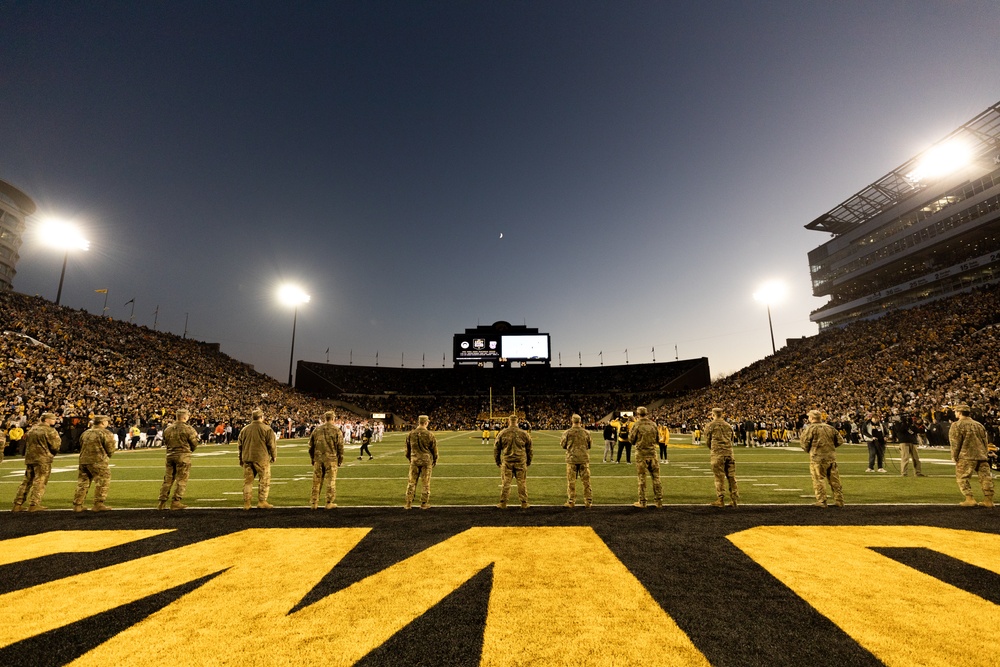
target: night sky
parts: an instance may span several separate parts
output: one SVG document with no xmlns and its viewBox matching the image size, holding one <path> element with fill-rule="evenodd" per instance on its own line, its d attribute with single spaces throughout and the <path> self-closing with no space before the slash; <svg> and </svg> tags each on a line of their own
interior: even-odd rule
<svg viewBox="0 0 1000 667">
<path fill-rule="evenodd" d="M 135 323 L 170 331 L 210 342 L 278 379 L 286 380 L 293 311 L 275 300 L 278 283 L 295 280 L 313 299 L 298 310 L 295 358 L 348 364 L 419 367 L 451 364 L 452 334 L 503 319 L 551 333 L 553 365 L 608 365 L 661 360 L 708 356 L 713 375 L 735 371 L 770 353 L 767 313 L 751 296 L 765 279 L 783 279 L 790 295 L 772 311 L 776 339 L 816 334 L 808 314 L 825 301 L 812 297 L 806 253 L 831 237 L 802 227 L 1000 100 L 1000 12 L 995 1 L 729 2 L 537 2 L 0 2 L 0 178 L 27 192 L 40 206 L 32 225 L 49 215 L 77 222 L 93 244 L 89 252 L 70 255 L 62 304 L 99 314 L 108 288 L 110 316 L 127 320 L 135 298 Z M 40 244 L 28 229 L 14 281 L 15 291 L 55 299 L 63 253 Z"/>
</svg>

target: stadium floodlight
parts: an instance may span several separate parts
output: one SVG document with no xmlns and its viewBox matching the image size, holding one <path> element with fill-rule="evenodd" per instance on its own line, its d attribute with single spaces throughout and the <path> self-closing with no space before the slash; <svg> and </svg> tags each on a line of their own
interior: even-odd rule
<svg viewBox="0 0 1000 667">
<path fill-rule="evenodd" d="M 770 310 L 770 305 L 778 303 L 783 299 L 787 292 L 786 287 L 782 282 L 775 280 L 771 280 L 761 285 L 753 295 L 755 301 L 766 304 L 772 347 L 772 354 L 776 353 L 776 349 L 771 315 Z"/>
<path fill-rule="evenodd" d="M 57 293 L 56 305 L 60 305 L 63 286 L 70 251 L 89 251 L 90 241 L 84 238 L 79 227 L 71 223 L 55 219 L 45 219 L 37 231 L 37 235 L 45 245 L 64 251 L 64 256 Z"/>
<path fill-rule="evenodd" d="M 285 284 L 278 288 L 278 297 L 282 304 L 293 307 L 294 311 L 289 368 L 288 383 L 290 388 L 293 384 L 293 366 L 295 337 L 297 318 L 297 310 L 298 306 L 309 302 L 311 297 L 303 291 L 300 287 L 290 284 Z"/>
<path fill-rule="evenodd" d="M 920 156 L 913 170 L 905 175 L 906 179 L 914 183 L 930 179 L 937 179 L 952 173 L 969 164 L 973 157 L 973 151 L 968 143 L 958 137 L 949 141 L 933 146 Z"/>
</svg>

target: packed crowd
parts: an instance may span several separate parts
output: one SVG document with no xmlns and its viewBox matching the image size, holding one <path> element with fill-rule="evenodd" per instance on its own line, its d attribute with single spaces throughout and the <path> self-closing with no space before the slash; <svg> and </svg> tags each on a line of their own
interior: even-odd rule
<svg viewBox="0 0 1000 667">
<path fill-rule="evenodd" d="M 743 442 L 783 443 L 797 436 L 810 409 L 819 408 L 847 437 L 868 438 L 873 425 L 890 434 L 892 423 L 904 417 L 920 419 L 930 439 L 942 440 L 935 425 L 946 424 L 950 406 L 966 402 L 993 436 L 1000 421 L 1000 327 L 1000 289 L 993 287 L 791 342 L 785 349 L 705 388 L 674 395 L 650 389 L 649 364 L 632 367 L 640 376 L 635 386 L 617 380 L 613 391 L 605 386 L 551 388 L 549 379 L 522 389 L 495 387 L 492 397 L 472 385 L 482 380 L 482 368 L 457 376 L 450 369 L 397 369 L 404 388 L 420 387 L 415 395 L 385 386 L 385 372 L 359 368 L 331 379 L 346 385 L 352 376 L 367 377 L 360 387 L 341 386 L 334 406 L 340 415 L 355 413 L 358 419 L 385 412 L 391 429 L 412 429 L 419 414 L 429 415 L 435 428 L 477 430 L 483 422 L 516 409 L 536 429 L 565 429 L 569 414 L 581 414 L 584 426 L 593 428 L 638 405 L 649 405 L 654 420 L 691 433 L 706 422 L 711 407 L 722 407 Z M 161 427 L 165 416 L 178 407 L 188 407 L 204 441 L 224 437 L 245 425 L 251 410 L 262 407 L 279 435 L 303 435 L 332 404 L 297 392 L 221 353 L 215 346 L 57 306 L 41 298 L 0 292 L 0 419 L 7 430 L 13 425 L 26 429 L 46 410 L 81 420 L 81 431 L 89 414 L 110 414 L 113 430 Z M 522 377 L 558 377 L 568 369 L 529 368 Z M 468 393 L 455 392 L 455 377 Z M 616 373 L 625 377 L 631 369 L 622 366 Z"/>
<path fill-rule="evenodd" d="M 296 429 L 321 415 L 328 404 L 297 392 L 221 353 L 216 346 L 59 306 L 44 299 L 0 291 L 0 418 L 7 429 L 13 422 L 26 430 L 42 412 L 50 411 L 64 418 L 78 416 L 86 428 L 86 418 L 93 414 L 109 414 L 114 430 L 137 426 L 144 430 L 162 423 L 165 416 L 182 406 L 190 409 L 193 422 L 207 439 L 221 423 L 237 430 L 248 422 L 251 409 L 262 408 L 274 421 L 275 430 Z"/>
<path fill-rule="evenodd" d="M 928 426 L 940 421 L 953 404 L 969 403 L 976 419 L 990 425 L 1000 423 L 1000 358 L 1000 289 L 994 286 L 917 308 L 891 313 L 877 320 L 861 322 L 790 343 L 788 347 L 706 388 L 662 403 L 656 415 L 677 423 L 703 421 L 710 407 L 721 406 L 733 421 L 776 423 L 802 428 L 809 409 L 822 408 L 829 420 L 861 429 L 872 420 L 883 423 L 905 416 L 921 418 Z"/>
</svg>

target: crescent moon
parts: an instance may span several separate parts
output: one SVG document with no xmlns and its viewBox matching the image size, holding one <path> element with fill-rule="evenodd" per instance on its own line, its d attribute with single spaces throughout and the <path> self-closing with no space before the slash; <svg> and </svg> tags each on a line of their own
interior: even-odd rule
<svg viewBox="0 0 1000 667">
<path fill-rule="evenodd" d="M 499 236 L 500 239 L 504 238 L 503 237 L 503 233 L 501 232 Z"/>
</svg>

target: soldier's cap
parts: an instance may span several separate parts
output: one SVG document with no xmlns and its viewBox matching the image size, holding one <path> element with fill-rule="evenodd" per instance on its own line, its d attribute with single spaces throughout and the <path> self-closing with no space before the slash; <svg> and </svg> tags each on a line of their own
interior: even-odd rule
<svg viewBox="0 0 1000 667">
<path fill-rule="evenodd" d="M 110 423 L 110 417 L 106 415 L 95 415 L 92 420 L 96 423 Z"/>
<path fill-rule="evenodd" d="M 636 410 L 636 414 L 639 416 L 645 416 L 647 413 L 647 409 L 643 406 L 639 406 Z"/>
<path fill-rule="evenodd" d="M 822 419 L 822 415 L 821 411 L 815 409 L 813 410 L 808 411 L 807 415 L 810 417 L 814 417 L 817 419 Z"/>
<path fill-rule="evenodd" d="M 971 409 L 968 405 L 964 404 L 960 404 L 953 407 L 954 412 L 961 412 L 967 414 L 971 413 Z"/>
<path fill-rule="evenodd" d="M 263 418 L 263 411 L 259 409 L 256 409 L 252 411 L 252 419 L 258 420 Z"/>
<path fill-rule="evenodd" d="M 57 420 L 57 416 L 53 413 L 49 412 L 44 412 L 46 413 L 42 413 L 41 417 L 40 417 L 42 421 L 49 420 Z"/>
</svg>

